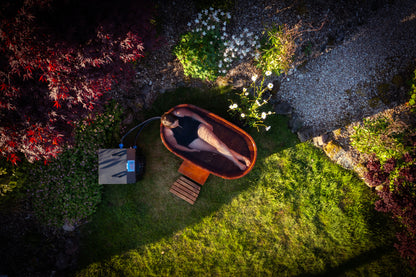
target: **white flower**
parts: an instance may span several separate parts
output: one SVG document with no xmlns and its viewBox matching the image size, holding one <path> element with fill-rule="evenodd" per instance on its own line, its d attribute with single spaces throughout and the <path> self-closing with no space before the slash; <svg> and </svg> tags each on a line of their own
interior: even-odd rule
<svg viewBox="0 0 416 277">
<path fill-rule="evenodd" d="M 241 116 L 243 119 L 246 115 L 243 113 L 241 113 L 240 117 Z"/>
<path fill-rule="evenodd" d="M 245 27 L 243 31 L 245 32 L 248 32 L 248 29 L 246 28 Z"/>
<path fill-rule="evenodd" d="M 271 115 L 273 113 L 270 111 L 266 114 Z"/>
<path fill-rule="evenodd" d="M 258 106 L 261 106 L 260 102 L 257 100 L 255 101 Z"/>
<path fill-rule="evenodd" d="M 214 30 L 215 29 L 215 25 L 212 25 L 211 28 L 212 29 Z"/>
<path fill-rule="evenodd" d="M 208 32 L 211 28 L 209 25 L 207 28 Z"/>
<path fill-rule="evenodd" d="M 267 115 L 265 112 L 262 112 L 261 117 L 263 120 L 266 119 Z"/>
<path fill-rule="evenodd" d="M 225 68 L 224 70 L 223 68 L 222 73 L 225 74 L 226 72 Z"/>
<path fill-rule="evenodd" d="M 199 21 L 198 19 L 197 19 L 195 19 L 195 23 L 197 23 L 198 25 Z"/>
<path fill-rule="evenodd" d="M 232 109 L 232 110 L 237 108 L 238 106 L 238 105 L 234 103 L 235 104 L 230 105 L 229 108 Z"/>
<path fill-rule="evenodd" d="M 268 126 L 264 129 L 267 131 L 269 131 L 271 127 L 272 126 Z"/>
<path fill-rule="evenodd" d="M 205 30 L 204 32 L 203 30 L 202 35 L 205 36 L 206 34 Z"/>
<path fill-rule="evenodd" d="M 258 76 L 256 75 L 257 74 L 253 75 L 251 79 L 252 79 L 253 83 L 254 82 L 257 80 Z"/>
<path fill-rule="evenodd" d="M 271 90 L 273 88 L 273 84 L 271 83 L 270 83 L 266 86 Z"/>
<path fill-rule="evenodd" d="M 270 71 L 266 71 L 265 74 L 267 76 L 269 76 L 273 73 Z"/>
<path fill-rule="evenodd" d="M 189 28 L 191 25 L 190 21 L 187 25 L 188 25 Z"/>
</svg>

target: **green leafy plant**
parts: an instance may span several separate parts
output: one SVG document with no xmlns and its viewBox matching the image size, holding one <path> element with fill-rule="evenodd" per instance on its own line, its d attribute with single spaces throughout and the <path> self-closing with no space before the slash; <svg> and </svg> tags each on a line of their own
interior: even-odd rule
<svg viewBox="0 0 416 277">
<path fill-rule="evenodd" d="M 363 124 L 354 128 L 355 132 L 351 137 L 351 143 L 358 151 L 366 154 L 375 155 L 378 160 L 383 164 L 388 160 L 392 158 L 398 158 L 406 152 L 406 148 L 403 142 L 404 133 L 398 132 L 392 128 L 392 126 L 388 120 L 384 117 L 380 117 L 376 119 L 364 119 Z"/>
<path fill-rule="evenodd" d="M 75 131 L 75 144 L 73 148 L 67 148 L 54 160 L 47 164 L 39 165 L 33 172 L 33 180 L 31 190 L 32 201 L 34 210 L 39 220 L 49 226 L 58 228 L 66 224 L 72 226 L 78 225 L 89 216 L 94 213 L 98 204 L 101 200 L 101 185 L 98 184 L 97 169 L 98 171 L 98 161 L 97 150 L 100 148 L 113 145 L 115 143 L 114 132 L 120 124 L 121 110 L 118 106 L 113 104 L 108 109 L 102 116 L 88 118 L 77 124 Z"/>
<path fill-rule="evenodd" d="M 226 13 L 218 9 L 209 8 L 197 14 L 196 19 L 188 23 L 190 31 L 182 36 L 180 41 L 173 51 L 183 66 L 185 75 L 190 77 L 213 81 L 218 77 L 225 75 L 233 62 L 237 60 L 241 60 L 250 55 L 254 56 L 254 49 L 259 47 L 257 41 L 258 37 L 256 36 L 246 28 L 239 36 L 230 36 L 227 32 L 227 23 L 231 18 L 230 13 Z"/>
<path fill-rule="evenodd" d="M 257 128 L 258 132 L 260 126 L 264 127 L 267 132 L 271 127 L 266 125 L 265 121 L 269 115 L 274 114 L 274 112 L 269 111 L 265 112 L 265 105 L 267 105 L 270 98 L 271 94 L 265 99 L 265 93 L 273 88 L 273 84 L 268 82 L 268 86 L 264 86 L 265 77 L 264 75 L 260 83 L 256 84 L 257 79 L 257 75 L 252 76 L 252 82 L 249 88 L 243 88 L 242 92 L 237 93 L 238 99 L 237 101 L 229 100 L 231 103 L 228 112 L 233 116 L 238 118 L 243 124 L 248 126 Z M 267 70 L 266 76 L 270 76 L 271 72 Z"/>
<path fill-rule="evenodd" d="M 293 57 L 297 48 L 295 41 L 299 34 L 300 25 L 297 25 L 291 29 L 286 25 L 282 25 L 278 27 L 275 26 L 263 32 L 265 35 L 262 40 L 260 51 L 260 55 L 257 56 L 257 67 L 261 69 L 263 72 L 267 71 L 271 71 L 277 75 L 288 72 L 293 61 Z"/>
</svg>

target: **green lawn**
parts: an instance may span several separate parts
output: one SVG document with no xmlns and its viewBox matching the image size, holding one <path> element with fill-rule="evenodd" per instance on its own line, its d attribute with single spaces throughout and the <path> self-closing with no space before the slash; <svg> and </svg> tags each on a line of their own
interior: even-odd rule
<svg viewBox="0 0 416 277">
<path fill-rule="evenodd" d="M 202 188 L 198 200 L 193 206 L 171 194 L 168 189 L 179 176 L 178 170 L 181 160 L 166 149 L 160 140 L 158 123 L 151 123 L 140 135 L 140 146 L 146 155 L 147 166 L 144 178 L 135 184 L 121 185 L 108 185 L 104 187 L 103 200 L 97 212 L 81 230 L 82 238 L 79 276 L 208 276 L 295 276 L 299 275 L 394 276 L 410 276 L 415 274 L 400 259 L 393 245 L 395 231 L 387 218 L 374 210 L 374 197 L 368 187 L 351 172 L 345 170 L 330 161 L 323 152 L 309 143 L 300 143 L 287 128 L 287 118 L 274 115 L 271 130 L 266 133 L 258 133 L 254 130 L 250 131 L 259 149 L 256 165 L 249 174 L 239 180 L 225 180 L 212 175 Z M 181 101 L 198 105 L 226 117 L 227 102 L 223 92 L 201 92 L 190 90 L 180 90 L 165 95 L 155 103 L 153 110 L 148 112 L 147 117 L 158 115 Z"/>
</svg>

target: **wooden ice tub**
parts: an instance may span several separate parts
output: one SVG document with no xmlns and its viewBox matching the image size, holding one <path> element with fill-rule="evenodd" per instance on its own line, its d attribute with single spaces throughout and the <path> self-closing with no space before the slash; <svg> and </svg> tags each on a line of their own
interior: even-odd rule
<svg viewBox="0 0 416 277">
<path fill-rule="evenodd" d="M 210 173 L 226 179 L 236 179 L 242 177 L 251 171 L 255 163 L 257 156 L 257 148 L 255 143 L 250 135 L 240 128 L 226 120 L 206 110 L 190 104 L 182 104 L 176 106 L 169 110 L 169 112 L 179 108 L 186 108 L 198 114 L 213 126 L 213 131 L 219 139 L 221 139 L 228 147 L 241 154 L 247 157 L 251 160 L 251 165 L 243 171 L 226 158 L 218 154 L 203 151 L 199 152 L 184 152 L 173 148 L 167 141 L 164 136 L 164 127 L 161 123 L 160 130 L 161 140 L 168 150 L 184 160 L 178 171 L 184 175 L 197 182 L 203 186 Z"/>
</svg>

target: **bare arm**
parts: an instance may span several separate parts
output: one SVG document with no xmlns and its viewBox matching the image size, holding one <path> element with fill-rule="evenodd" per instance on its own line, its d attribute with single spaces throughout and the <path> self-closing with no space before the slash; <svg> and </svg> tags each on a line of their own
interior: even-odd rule
<svg viewBox="0 0 416 277">
<path fill-rule="evenodd" d="M 181 108 L 177 110 L 176 110 L 173 112 L 176 116 L 181 117 L 188 116 L 206 125 L 212 130 L 213 130 L 213 128 L 211 124 L 210 124 L 200 116 L 197 114 L 185 108 Z"/>
<path fill-rule="evenodd" d="M 181 151 L 190 152 L 200 152 L 200 150 L 189 148 L 178 144 L 173 134 L 173 131 L 170 129 L 165 127 L 163 130 L 165 137 L 168 143 L 172 145 L 175 149 L 177 149 Z"/>
</svg>

